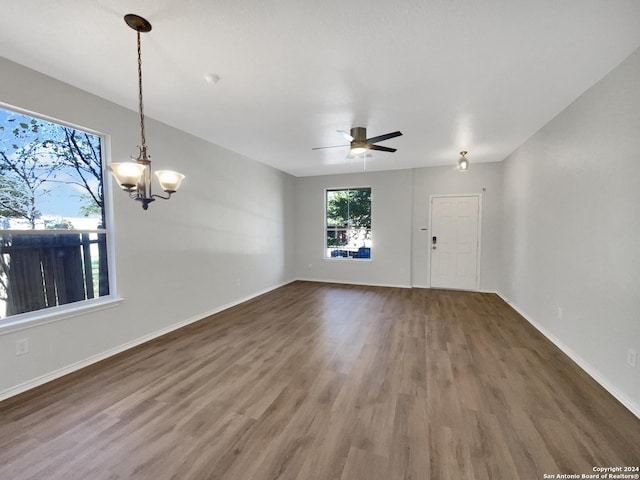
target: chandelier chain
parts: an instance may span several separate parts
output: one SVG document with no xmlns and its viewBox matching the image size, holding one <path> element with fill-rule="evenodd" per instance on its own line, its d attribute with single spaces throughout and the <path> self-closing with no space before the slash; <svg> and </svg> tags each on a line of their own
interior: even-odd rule
<svg viewBox="0 0 640 480">
<path fill-rule="evenodd" d="M 142 81 L 142 67 L 141 48 L 140 31 L 137 31 L 137 43 L 138 65 L 138 75 L 139 97 L 140 129 L 141 127 L 141 152 L 145 158 L 146 156 L 146 143 L 145 132 L 144 119 L 143 104 Z"/>
</svg>

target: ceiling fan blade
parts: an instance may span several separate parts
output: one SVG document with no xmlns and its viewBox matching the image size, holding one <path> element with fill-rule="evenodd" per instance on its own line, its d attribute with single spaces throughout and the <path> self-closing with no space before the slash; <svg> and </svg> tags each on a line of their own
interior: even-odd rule
<svg viewBox="0 0 640 480">
<path fill-rule="evenodd" d="M 327 149 L 334 148 L 347 147 L 350 145 L 334 145 L 336 146 L 332 146 L 316 147 L 312 148 L 312 150 Z"/>
<path fill-rule="evenodd" d="M 348 133 L 348 132 L 341 130 L 337 130 L 337 134 L 338 132 L 343 138 L 349 142 L 352 142 L 354 139 L 355 138 Z"/>
<path fill-rule="evenodd" d="M 370 145 L 369 148 L 369 150 L 375 150 L 387 152 L 395 152 L 398 150 L 394 148 L 392 148 L 376 145 Z"/>
<path fill-rule="evenodd" d="M 393 138 L 400 136 L 402 136 L 402 134 L 399 130 L 395 132 L 389 133 L 367 139 L 367 143 L 376 143 Z"/>
</svg>

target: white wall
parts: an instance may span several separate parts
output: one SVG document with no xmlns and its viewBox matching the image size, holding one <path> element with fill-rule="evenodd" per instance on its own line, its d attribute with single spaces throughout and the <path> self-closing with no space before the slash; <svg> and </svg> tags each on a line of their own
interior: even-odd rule
<svg viewBox="0 0 640 480">
<path fill-rule="evenodd" d="M 117 307 L 11 333 L 0 332 L 0 398 L 62 371 L 132 343 L 184 321 L 190 321 L 294 279 L 293 258 L 293 217 L 294 177 L 147 118 L 146 123 L 147 140 L 155 169 L 172 168 L 184 173 L 187 177 L 178 193 L 169 201 L 155 201 L 146 212 L 117 188 L 113 190 L 118 294 L 125 300 Z M 139 141 L 139 119 L 136 113 L 8 61 L 0 57 L 0 101 L 111 135 L 112 159 L 126 159 L 136 154 Z M 15 357 L 15 340 L 29 338 L 30 354 Z"/>
<path fill-rule="evenodd" d="M 417 287 L 429 287 L 429 254 L 431 233 L 423 228 L 429 228 L 429 195 L 442 194 L 480 194 L 482 198 L 481 227 L 480 290 L 494 292 L 499 290 L 501 269 L 502 197 L 502 163 L 493 163 L 473 164 L 472 155 L 468 155 L 472 162 L 468 171 L 459 172 L 454 164 L 458 157 L 452 156 L 452 166 L 415 169 L 413 173 L 413 210 L 412 233 L 412 286 Z"/>
<path fill-rule="evenodd" d="M 634 368 L 627 364 L 627 352 L 630 347 L 640 351 L 640 49 L 543 128 L 504 162 L 504 281 L 501 289 L 505 297 L 629 407 L 640 416 L 640 364 Z"/>
<path fill-rule="evenodd" d="M 411 170 L 397 170 L 393 171 L 296 178 L 295 186 L 296 274 L 299 279 L 358 284 L 410 287 L 411 219 L 411 202 L 412 174 Z M 358 260 L 324 259 L 324 198 L 326 189 L 343 188 L 349 187 L 372 187 L 372 260 Z"/>
</svg>

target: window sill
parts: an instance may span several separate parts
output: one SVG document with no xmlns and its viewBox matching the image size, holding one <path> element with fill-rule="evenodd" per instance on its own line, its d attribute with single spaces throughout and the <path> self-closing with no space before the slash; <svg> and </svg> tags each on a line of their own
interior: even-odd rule
<svg viewBox="0 0 640 480">
<path fill-rule="evenodd" d="M 122 298 L 109 298 L 80 302 L 76 304 L 54 307 L 44 310 L 17 315 L 8 319 L 0 320 L 0 336 L 46 324 L 56 322 L 70 318 L 83 315 L 102 310 L 115 307 L 121 304 L 123 300 Z"/>
<path fill-rule="evenodd" d="M 331 262 L 350 262 L 363 263 L 372 262 L 372 258 L 361 258 L 341 257 L 324 257 L 323 260 Z"/>
</svg>

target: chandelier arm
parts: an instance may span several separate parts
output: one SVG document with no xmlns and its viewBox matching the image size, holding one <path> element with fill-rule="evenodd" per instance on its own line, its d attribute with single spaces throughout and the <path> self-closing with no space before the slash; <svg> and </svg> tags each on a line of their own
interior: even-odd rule
<svg viewBox="0 0 640 480">
<path fill-rule="evenodd" d="M 149 197 L 152 198 L 158 198 L 166 200 L 170 199 L 172 194 L 170 193 L 169 192 L 167 197 L 157 194 L 153 194 Z"/>
</svg>

